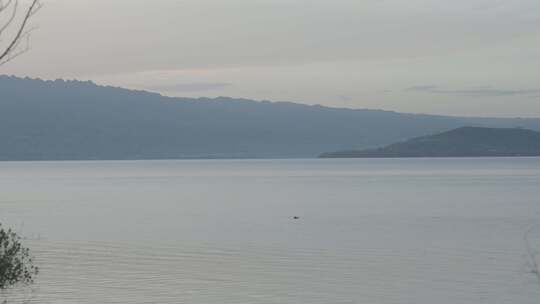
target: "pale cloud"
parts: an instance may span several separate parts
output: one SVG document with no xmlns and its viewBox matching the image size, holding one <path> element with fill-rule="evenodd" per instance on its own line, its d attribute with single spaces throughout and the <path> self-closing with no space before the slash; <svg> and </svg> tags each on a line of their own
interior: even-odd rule
<svg viewBox="0 0 540 304">
<path fill-rule="evenodd" d="M 504 97 L 520 95 L 534 96 L 540 93 L 540 89 L 504 89 L 489 87 L 466 88 L 462 89 L 445 89 L 435 85 L 421 85 L 408 88 L 406 91 L 413 91 L 431 93 L 440 94 L 444 94 L 468 97 Z"/>
<path fill-rule="evenodd" d="M 287 100 L 336 106 L 367 107 L 412 112 L 506 116 L 527 115 L 540 116 L 540 105 L 530 98 L 536 91 L 540 58 L 540 0 L 332 0 L 158 0 L 45 0 L 46 5 L 33 23 L 40 28 L 33 36 L 31 52 L 2 68 L 2 73 L 48 78 L 68 78 L 91 79 L 103 84 L 119 85 L 132 88 L 149 88 L 168 95 L 180 96 L 203 96 L 226 95 L 249 98 Z M 433 83 L 445 85 L 425 92 L 398 89 Z"/>
<path fill-rule="evenodd" d="M 157 91 L 172 92 L 193 92 L 210 91 L 219 90 L 233 85 L 230 83 L 216 83 L 200 82 L 198 83 L 187 83 L 167 84 L 163 84 L 146 86 L 145 88 L 151 90 Z"/>
</svg>

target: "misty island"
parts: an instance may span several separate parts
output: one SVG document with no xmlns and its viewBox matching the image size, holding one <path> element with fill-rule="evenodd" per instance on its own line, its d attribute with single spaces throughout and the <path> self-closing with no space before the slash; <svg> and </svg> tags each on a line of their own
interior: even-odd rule
<svg viewBox="0 0 540 304">
<path fill-rule="evenodd" d="M 433 135 L 418 137 L 405 141 L 374 149 L 343 151 L 322 154 L 320 158 L 383 158 L 406 157 L 504 157 L 527 156 L 540 156 L 540 132 L 518 128 L 497 128 L 475 127 L 462 127 L 453 130 Z"/>
</svg>

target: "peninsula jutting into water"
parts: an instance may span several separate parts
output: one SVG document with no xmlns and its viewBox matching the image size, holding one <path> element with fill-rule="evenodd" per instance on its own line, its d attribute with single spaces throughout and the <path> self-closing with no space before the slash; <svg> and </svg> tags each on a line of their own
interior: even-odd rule
<svg viewBox="0 0 540 304">
<path fill-rule="evenodd" d="M 433 135 L 413 138 L 407 141 L 393 144 L 380 148 L 355 151 L 344 151 L 322 154 L 321 158 L 367 158 L 371 157 L 375 158 L 394 157 L 491 157 L 524 156 L 540 156 L 540 132 L 518 128 L 495 128 L 473 127 L 462 127 L 453 130 Z"/>
</svg>

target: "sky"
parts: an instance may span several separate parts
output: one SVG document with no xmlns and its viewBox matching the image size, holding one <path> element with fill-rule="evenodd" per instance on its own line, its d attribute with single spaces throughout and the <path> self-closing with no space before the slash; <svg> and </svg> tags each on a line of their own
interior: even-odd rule
<svg viewBox="0 0 540 304">
<path fill-rule="evenodd" d="M 29 52 L 0 68 L 0 73 L 49 79 L 57 78 L 91 80 L 101 84 L 153 91 L 172 96 L 201 97 L 231 96 L 261 100 L 289 101 L 338 107 L 383 109 L 404 112 L 475 116 L 540 117 L 540 0 L 224 0 L 42 0 L 45 6 L 33 20 L 34 31 Z"/>
</svg>

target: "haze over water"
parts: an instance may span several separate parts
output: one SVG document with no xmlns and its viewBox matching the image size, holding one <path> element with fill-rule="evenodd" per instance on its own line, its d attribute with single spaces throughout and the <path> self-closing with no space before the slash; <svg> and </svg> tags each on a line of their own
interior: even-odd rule
<svg viewBox="0 0 540 304">
<path fill-rule="evenodd" d="M 319 303 L 449 303 L 539 303 L 540 285 L 530 267 L 523 237 L 527 230 L 540 224 L 540 158 L 478 158 L 474 159 L 284 160 L 137 161 L 129 162 L 0 162 L 0 222 L 21 232 L 42 270 L 33 289 L 25 298 L 34 303 Z M 540 249 L 540 226 L 530 233 L 531 246 Z"/>
</svg>

